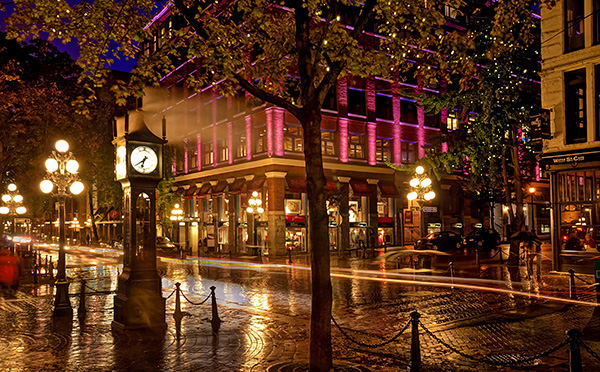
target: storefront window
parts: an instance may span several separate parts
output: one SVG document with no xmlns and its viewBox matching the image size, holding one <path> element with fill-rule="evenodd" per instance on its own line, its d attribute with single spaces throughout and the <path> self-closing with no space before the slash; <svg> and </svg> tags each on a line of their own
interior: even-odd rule
<svg viewBox="0 0 600 372">
<path fill-rule="evenodd" d="M 303 141 L 302 136 L 303 136 L 301 127 L 286 126 L 284 128 L 284 150 L 294 152 L 303 152 L 303 147 L 302 145 Z"/>
</svg>

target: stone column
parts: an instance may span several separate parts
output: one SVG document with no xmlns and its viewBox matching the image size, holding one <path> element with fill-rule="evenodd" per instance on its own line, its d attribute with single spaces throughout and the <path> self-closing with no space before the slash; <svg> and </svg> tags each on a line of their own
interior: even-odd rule
<svg viewBox="0 0 600 372">
<path fill-rule="evenodd" d="M 377 203 L 378 197 L 377 199 L 378 192 L 377 187 L 378 179 L 367 179 L 367 182 L 371 191 L 371 195 L 369 198 L 369 211 L 368 222 L 372 229 L 367 235 L 369 238 L 369 246 L 372 250 L 378 246 L 377 234 L 378 232 L 378 220 Z"/>
<path fill-rule="evenodd" d="M 340 200 L 339 211 L 341 219 L 340 227 L 338 227 L 339 231 L 339 244 L 338 248 L 340 257 L 346 257 L 349 246 L 350 241 L 349 208 L 349 187 L 350 177 L 338 177 L 338 181 L 340 182 L 340 193 L 341 195 Z"/>
<path fill-rule="evenodd" d="M 268 204 L 267 208 L 268 228 L 268 247 L 270 255 L 279 256 L 285 255 L 285 230 L 286 232 L 284 203 L 285 191 L 285 177 L 288 172 L 280 172 L 274 171 L 272 172 L 265 172 L 267 179 Z"/>
<path fill-rule="evenodd" d="M 228 188 L 227 194 L 228 204 L 228 221 L 229 225 L 228 230 L 228 245 L 230 254 L 236 255 L 240 253 L 237 240 L 237 213 L 235 200 L 235 196 L 229 192 L 229 189 L 233 183 L 237 179 L 233 178 L 227 178 Z"/>
</svg>

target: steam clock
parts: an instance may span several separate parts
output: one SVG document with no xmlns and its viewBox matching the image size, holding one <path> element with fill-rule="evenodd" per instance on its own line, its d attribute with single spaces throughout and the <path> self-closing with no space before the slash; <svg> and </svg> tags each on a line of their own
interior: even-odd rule
<svg viewBox="0 0 600 372">
<path fill-rule="evenodd" d="M 146 330 L 163 332 L 166 328 L 165 315 L 165 300 L 162 296 L 161 280 L 157 272 L 156 259 L 156 188 L 162 177 L 162 162 L 163 146 L 166 142 L 164 131 L 165 127 L 163 122 L 163 135 L 162 139 L 152 133 L 146 125 L 142 110 L 138 110 L 116 120 L 113 130 L 116 155 L 115 176 L 122 186 L 124 194 L 123 213 L 124 218 L 123 233 L 123 271 L 118 280 L 118 286 L 114 304 L 114 319 L 112 323 L 113 331 Z"/>
</svg>

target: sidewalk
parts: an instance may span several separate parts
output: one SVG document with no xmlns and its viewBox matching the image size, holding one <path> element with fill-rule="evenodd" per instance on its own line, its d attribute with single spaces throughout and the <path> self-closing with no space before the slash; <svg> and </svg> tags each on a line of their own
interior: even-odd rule
<svg viewBox="0 0 600 372">
<path fill-rule="evenodd" d="M 77 317 L 78 297 L 71 298 L 74 310 L 73 321 L 52 321 L 52 287 L 47 284 L 24 283 L 14 299 L 0 298 L 0 342 L 3 352 L 0 371 L 186 371 L 202 370 L 225 371 L 306 371 L 309 343 L 309 294 L 306 290 L 307 270 L 278 270 L 273 278 L 262 272 L 245 274 L 237 270 L 205 268 L 198 264 L 186 266 L 175 259 L 161 263 L 161 274 L 171 272 L 163 281 L 163 296 L 168 297 L 182 273 L 200 276 L 183 284 L 190 299 L 199 303 L 206 295 L 208 286 L 216 284 L 221 324 L 217 333 L 212 330 L 210 306 L 192 306 L 182 300 L 183 311 L 187 313 L 178 329 L 173 317 L 175 302 L 173 297 L 167 300 L 167 331 L 163 340 L 144 341 L 140 334 L 116 335 L 111 332 L 113 296 L 105 294 L 87 295 L 86 317 Z M 530 288 L 532 296 L 528 297 L 469 289 L 388 283 L 336 276 L 351 270 L 378 268 L 381 263 L 373 260 L 353 258 L 339 261 L 334 254 L 332 261 L 334 296 L 333 315 L 345 333 L 333 326 L 332 333 L 336 369 L 350 371 L 404 371 L 410 358 L 411 336 L 410 329 L 403 332 L 395 342 L 376 348 L 358 345 L 348 339 L 347 335 L 366 345 L 382 343 L 398 333 L 407 323 L 411 311 L 418 310 L 423 323 L 437 339 L 433 338 L 421 328 L 420 335 L 423 371 L 478 371 L 485 370 L 508 371 L 568 371 L 568 354 L 566 348 L 524 366 L 498 368 L 478 363 L 459 354 L 480 358 L 490 356 L 501 363 L 526 355 L 536 355 L 563 341 L 566 330 L 576 328 L 584 332 L 583 342 L 596 353 L 600 353 L 600 324 L 598 313 L 590 306 L 554 302 L 536 298 L 535 282 Z M 503 266 L 483 258 L 481 271 L 466 257 L 455 261 L 456 284 L 477 278 L 489 279 L 503 273 Z M 567 298 L 568 277 L 549 274 L 545 270 L 538 287 Z M 108 278 L 95 284 L 101 290 L 103 285 L 113 285 L 118 265 L 104 267 Z M 433 275 L 448 276 L 447 268 L 448 260 L 444 259 L 432 263 Z M 583 349 L 584 371 L 593 371 L 600 362 Z M 581 299 L 595 301 L 595 292 L 582 290 L 584 283 L 577 282 Z M 392 268 L 378 273 L 392 278 L 401 271 Z M 285 264 L 286 257 L 268 258 L 269 263 Z M 292 256 L 296 266 L 309 257 Z M 232 289 L 237 282 L 244 290 L 243 296 Z M 523 277 L 511 284 L 525 288 Z M 289 279 L 289 285 L 284 281 L 277 281 L 283 272 Z M 70 293 L 78 293 L 78 283 L 72 283 Z M 456 351 L 449 350 L 439 342 L 444 341 Z"/>
</svg>

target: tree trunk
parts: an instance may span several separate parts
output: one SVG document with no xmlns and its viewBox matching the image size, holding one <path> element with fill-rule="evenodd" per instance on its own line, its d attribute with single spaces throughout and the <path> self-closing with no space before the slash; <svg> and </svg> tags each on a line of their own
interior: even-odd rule
<svg viewBox="0 0 600 372">
<path fill-rule="evenodd" d="M 90 217 L 92 232 L 92 242 L 97 242 L 98 240 L 98 234 L 97 227 L 95 221 L 95 216 L 93 206 L 92 192 L 91 188 L 89 188 L 88 193 L 88 200 L 90 212 Z"/>
<path fill-rule="evenodd" d="M 328 226 L 328 217 L 326 207 L 326 196 L 325 189 L 326 179 L 324 175 L 321 148 L 321 116 L 319 110 L 311 110 L 304 116 L 306 120 L 302 122 L 304 133 L 304 148 L 307 179 L 307 190 L 310 215 L 309 220 L 310 236 L 312 301 L 311 307 L 310 348 L 310 372 L 329 372 L 333 366 L 332 359 L 331 330 L 332 294 L 330 274 L 330 260 Z"/>
</svg>

